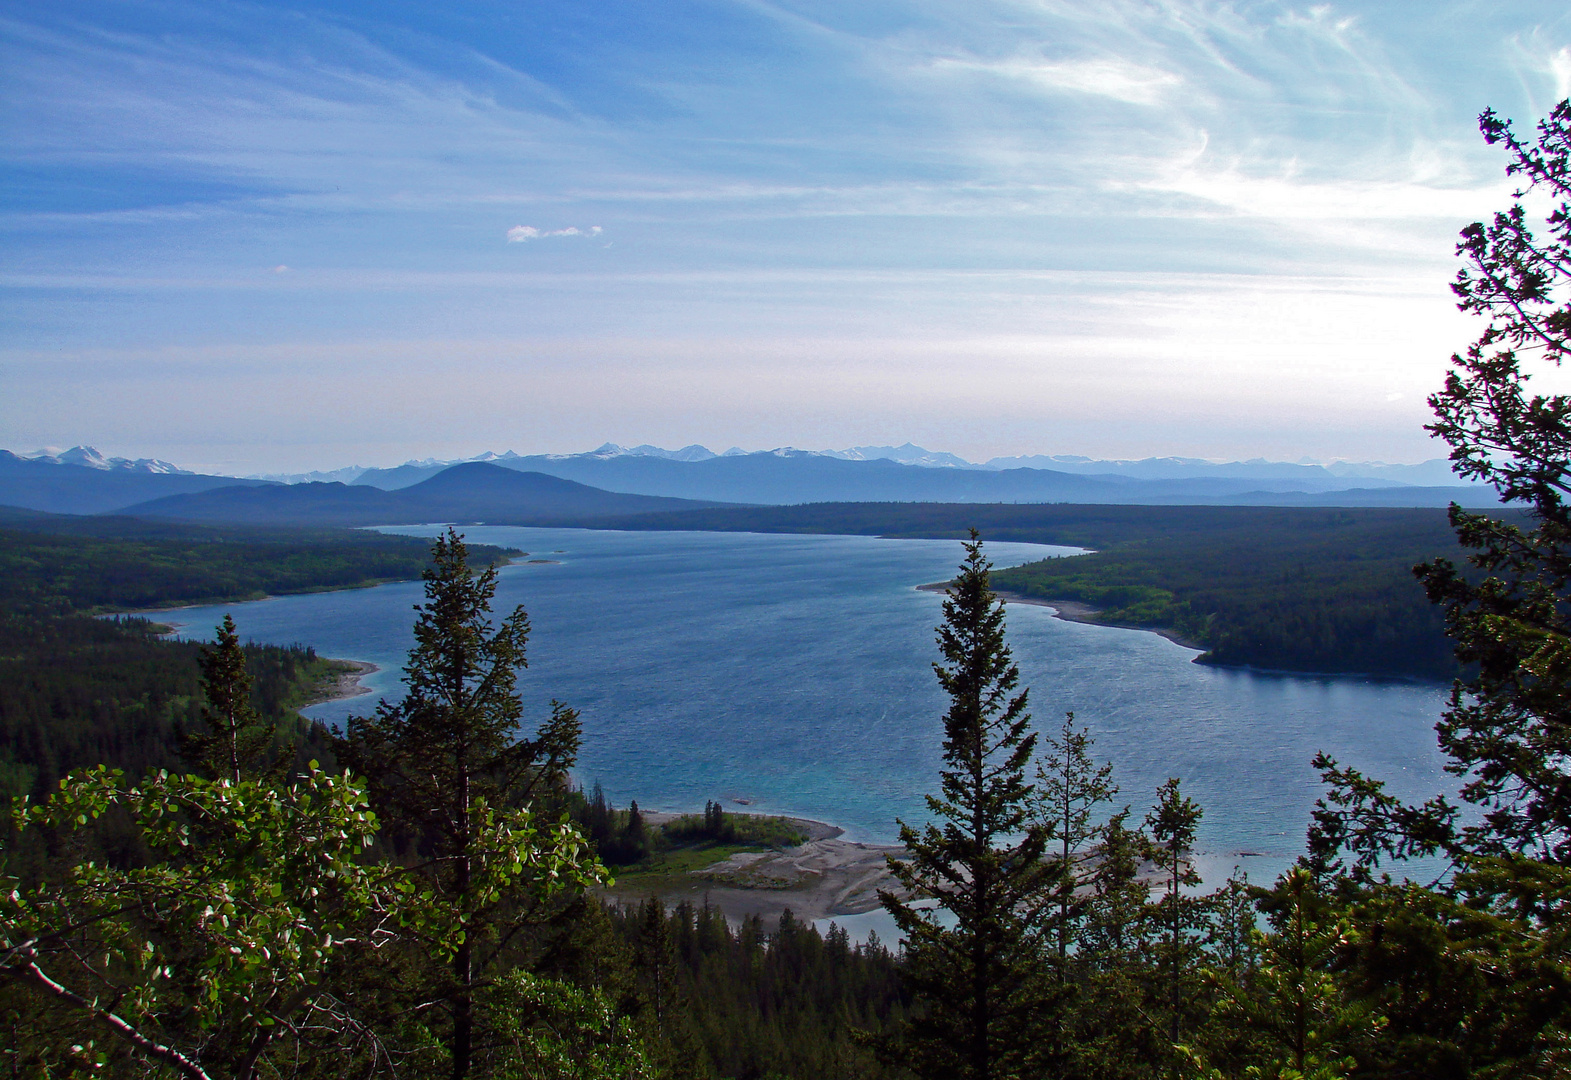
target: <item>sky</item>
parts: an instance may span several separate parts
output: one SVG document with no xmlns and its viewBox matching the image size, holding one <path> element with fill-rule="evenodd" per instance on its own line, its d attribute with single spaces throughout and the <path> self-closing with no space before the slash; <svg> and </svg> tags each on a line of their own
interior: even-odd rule
<svg viewBox="0 0 1571 1080">
<path fill-rule="evenodd" d="M 0 13 L 0 448 L 77 445 L 226 472 L 386 465 L 421 456 L 584 451 L 601 443 L 816 448 L 911 442 L 978 460 L 1012 454 L 1415 461 L 1445 455 L 1424 433 L 1427 396 L 1479 326 L 1456 312 L 1449 291 L 1458 228 L 1509 203 L 1503 156 L 1478 138 L 1476 116 L 1490 106 L 1527 128 L 1571 91 L 1571 9 L 1562 2 L 1211 3 L 1198 0 L 809 0 L 233 3 L 226 0 L 13 0 Z"/>
</svg>

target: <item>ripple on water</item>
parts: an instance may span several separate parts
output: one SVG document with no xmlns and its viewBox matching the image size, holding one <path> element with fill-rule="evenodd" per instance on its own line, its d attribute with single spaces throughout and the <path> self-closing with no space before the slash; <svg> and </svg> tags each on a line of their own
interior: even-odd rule
<svg viewBox="0 0 1571 1080">
<path fill-rule="evenodd" d="M 646 533 L 470 527 L 469 539 L 552 553 L 556 563 L 511 565 L 501 571 L 497 609 L 526 604 L 534 629 L 521 686 L 531 717 L 543 717 L 553 697 L 581 709 L 585 735 L 577 776 L 587 784 L 599 780 L 618 806 L 632 799 L 651 809 L 694 810 L 710 799 L 747 800 L 752 812 L 787 813 L 834 822 L 858 840 L 890 842 L 898 819 L 920 821 L 940 763 L 942 698 L 930 670 L 942 596 L 913 587 L 949 576 L 962 553 L 958 542 L 760 534 Z M 1209 866 L 1242 865 L 1256 881 L 1269 879 L 1299 852 L 1319 783 L 1308 761 L 1320 749 L 1389 782 L 1394 793 L 1413 799 L 1449 789 L 1431 731 L 1447 694 L 1441 686 L 1357 678 L 1295 677 L 1210 668 L 1190 662 L 1196 654 L 1154 634 L 1062 621 L 1042 606 L 1010 605 L 1008 637 L 1041 727 L 1071 710 L 1094 732 L 1096 756 L 1113 761 L 1122 795 L 1140 817 L 1159 782 L 1175 774 L 1207 811 L 1200 835 Z M 180 611 L 181 634 L 203 638 L 228 610 L 248 639 L 311 644 L 323 655 L 370 661 L 382 669 L 364 681 L 375 694 L 308 710 L 330 724 L 373 707 L 377 695 L 396 697 L 421 585 L 412 583 Z M 1001 543 L 987 546 L 997 565 L 1011 565 L 1064 549 Z"/>
</svg>

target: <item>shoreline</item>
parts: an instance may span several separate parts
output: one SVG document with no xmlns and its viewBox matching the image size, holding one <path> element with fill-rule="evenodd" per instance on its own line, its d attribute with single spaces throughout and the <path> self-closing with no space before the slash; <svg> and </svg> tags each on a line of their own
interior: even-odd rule
<svg viewBox="0 0 1571 1080">
<path fill-rule="evenodd" d="M 299 707 L 303 708 L 373 693 L 372 688 L 361 685 L 360 680 L 380 670 L 379 666 L 369 662 L 329 658 L 325 658 L 328 663 L 339 666 L 337 672 L 329 679 L 322 680 L 308 700 Z"/>
<path fill-rule="evenodd" d="M 846 841 L 843 828 L 819 821 L 787 816 L 787 820 L 802 829 L 809 839 L 796 847 L 756 852 L 740 852 L 693 871 L 670 874 L 629 875 L 598 891 L 602 898 L 617 904 L 635 904 L 655 896 L 668 908 L 685 902 L 699 908 L 707 903 L 735 925 L 755 915 L 772 924 L 787 910 L 803 921 L 865 913 L 880 909 L 879 890 L 904 893 L 887 869 L 887 856 L 909 856 L 905 847 Z M 645 820 L 658 825 L 683 815 L 649 811 Z"/>
<path fill-rule="evenodd" d="M 1205 654 L 1209 648 L 1185 637 L 1177 631 L 1155 626 L 1103 621 L 1095 617 L 1101 610 L 1083 602 L 1068 600 L 1048 600 L 1006 590 L 994 590 L 996 596 L 1006 603 L 1011 603 L 1052 608 L 1056 617 L 1065 621 L 1148 632 L 1164 638 L 1183 648 Z M 943 593 L 951 584 L 946 581 L 915 586 L 918 591 Z M 1201 662 L 1197 656 L 1193 662 Z"/>
<path fill-rule="evenodd" d="M 918 897 L 900 884 L 888 870 L 888 858 L 910 859 L 913 853 L 903 846 L 841 840 L 844 829 L 812 819 L 785 817 L 809 835 L 805 843 L 791 848 L 736 853 L 695 870 L 664 874 L 632 874 L 596 891 L 602 899 L 617 905 L 634 905 L 656 897 L 669 909 L 685 903 L 697 908 L 708 906 L 719 911 L 733 927 L 754 916 L 769 926 L 789 910 L 796 919 L 806 922 L 863 914 L 882 910 L 881 891 L 907 901 Z M 1160 887 L 1162 868 L 1143 860 L 1135 875 L 1153 889 Z M 645 820 L 659 825 L 683 815 L 666 812 L 649 812 Z M 1231 858 L 1262 857 L 1261 851 L 1238 852 Z"/>
</svg>

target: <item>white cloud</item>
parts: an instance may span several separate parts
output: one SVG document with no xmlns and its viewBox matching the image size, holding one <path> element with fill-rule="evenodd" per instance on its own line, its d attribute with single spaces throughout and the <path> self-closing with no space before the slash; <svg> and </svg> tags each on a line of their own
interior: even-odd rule
<svg viewBox="0 0 1571 1080">
<path fill-rule="evenodd" d="M 533 226 L 517 225 L 507 230 L 507 243 L 521 243 L 542 238 L 562 236 L 583 236 L 590 237 L 599 236 L 604 230 L 599 226 L 592 226 L 586 230 L 573 226 L 555 230 L 542 230 Z"/>
</svg>

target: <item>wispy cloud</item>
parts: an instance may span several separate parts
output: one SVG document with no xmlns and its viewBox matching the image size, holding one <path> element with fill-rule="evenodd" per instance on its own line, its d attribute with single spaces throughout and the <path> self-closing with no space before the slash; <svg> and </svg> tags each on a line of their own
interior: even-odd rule
<svg viewBox="0 0 1571 1080">
<path fill-rule="evenodd" d="M 1154 105 L 1183 84 L 1182 77 L 1166 71 L 1134 64 L 1115 57 L 1049 62 L 1018 59 L 990 62 L 941 58 L 934 62 L 935 69 L 975 73 L 1023 81 L 1046 89 L 1101 96 L 1136 105 Z"/>
<path fill-rule="evenodd" d="M 1373 394 L 1333 358 L 1421 371 L 1437 340 L 1454 229 L 1499 203 L 1501 163 L 1471 129 L 1484 104 L 1526 120 L 1571 90 L 1571 16 L 1562 3 L 1151 0 L 734 0 L 660 8 L 539 0 L 496 20 L 467 0 L 345 13 L 331 0 L 288 16 L 233 0 L 124 0 L 114 15 L 68 0 L 59 5 L 12 6 L 0 21 L 0 154 L 30 195 L 0 207 L 8 318 L 0 355 L 80 356 L 128 340 L 153 358 L 183 347 L 241 359 L 259 340 L 329 358 L 394 337 L 427 341 L 461 318 L 499 371 L 586 325 L 615 327 L 580 347 L 669 383 L 670 405 L 695 426 L 680 441 L 756 441 L 719 433 L 727 408 L 801 418 L 834 395 L 831 368 L 792 361 L 852 327 L 857 343 L 829 351 L 855 369 L 859 404 L 910 376 L 901 400 L 936 424 L 943 366 L 988 356 L 967 425 L 997 409 L 1037 417 L 1062 414 L 1055 399 L 1164 414 L 1231 399 L 1238 373 L 1269 352 L 1299 390 L 1276 395 L 1263 371 L 1250 393 L 1291 413 L 1299 431 L 1348 432 L 1335 400 Z M 742 343 L 710 350 L 736 369 L 719 395 L 682 386 L 681 344 L 726 331 Z M 1384 281 L 1371 303 L 1317 299 L 1315 282 Z M 866 438 L 780 429 L 774 442 L 847 445 Z M 910 368 L 915 331 L 944 345 L 941 360 Z M 1150 380 L 1166 361 L 1189 388 L 1182 399 Z M 763 389 L 787 367 L 800 396 L 775 401 Z M 1037 442 L 974 448 L 991 452 L 1085 450 Z M 1102 450 L 1210 453 L 1194 442 Z M 34 427 L 49 412 L 22 400 L 15 415 Z M 1305 335 L 1303 349 L 1278 343 L 1285 321 Z M 1400 385 L 1406 403 L 1423 401 L 1417 375 Z M 1354 451 L 1330 444 L 1301 448 L 1326 458 Z M 29 427 L 38 443 L 75 439 Z M 1318 372 L 1331 392 L 1307 395 Z"/>
<path fill-rule="evenodd" d="M 518 225 L 506 230 L 507 243 L 520 243 L 543 238 L 572 236 L 597 237 L 604 231 L 600 225 L 581 230 L 576 225 L 554 230 L 543 230 L 532 226 Z"/>
</svg>

